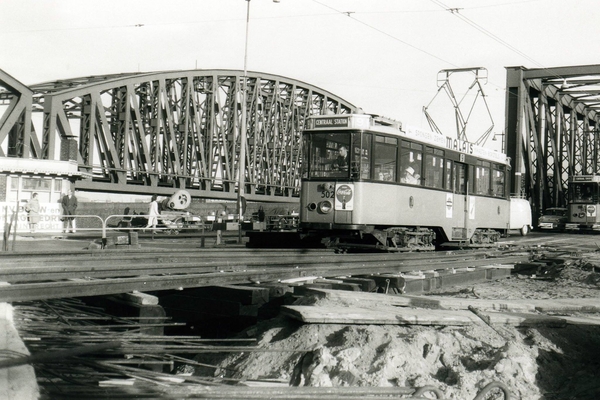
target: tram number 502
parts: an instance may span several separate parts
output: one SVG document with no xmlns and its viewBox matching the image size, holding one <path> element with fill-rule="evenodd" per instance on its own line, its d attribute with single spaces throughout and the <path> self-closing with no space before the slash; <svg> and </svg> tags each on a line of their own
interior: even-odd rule
<svg viewBox="0 0 600 400">
<path fill-rule="evenodd" d="M 334 196 L 334 192 L 332 191 L 323 190 L 321 194 L 321 198 L 333 198 Z"/>
</svg>

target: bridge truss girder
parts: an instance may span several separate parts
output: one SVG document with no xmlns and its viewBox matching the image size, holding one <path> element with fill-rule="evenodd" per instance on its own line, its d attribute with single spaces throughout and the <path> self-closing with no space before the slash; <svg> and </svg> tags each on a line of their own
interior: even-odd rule
<svg viewBox="0 0 600 400">
<path fill-rule="evenodd" d="M 506 151 L 513 163 L 511 192 L 526 196 L 532 203 L 535 219 L 547 208 L 565 206 L 568 200 L 568 182 L 571 175 L 600 173 L 598 128 L 600 120 L 600 65 L 535 69 L 526 69 L 522 67 L 507 67 L 506 116 Z"/>
<path fill-rule="evenodd" d="M 4 112 L 0 115 L 0 143 L 7 142 L 5 148 L 0 147 L 0 157 L 29 157 L 30 155 L 35 159 L 40 153 L 40 145 L 35 134 L 31 119 L 33 99 L 33 92 L 26 86 L 0 69 L 0 104 L 6 108 Z"/>
<path fill-rule="evenodd" d="M 196 198 L 236 199 L 239 169 L 241 105 L 244 76 L 242 71 L 228 70 L 192 70 L 182 71 L 97 76 L 52 82 L 31 86 L 33 112 L 43 112 L 43 130 L 37 152 L 21 150 L 20 157 L 54 159 L 64 152 L 64 146 L 75 143 L 79 170 L 88 173 L 90 178 L 75 182 L 75 188 L 81 190 L 149 194 L 170 194 L 175 189 L 187 189 Z M 331 93 L 306 83 L 276 75 L 248 72 L 247 76 L 247 127 L 245 187 L 246 199 L 268 201 L 296 201 L 299 193 L 301 168 L 301 132 L 308 115 L 356 112 L 356 107 Z M 12 101 L 19 95 L 4 91 L 5 96 Z"/>
</svg>

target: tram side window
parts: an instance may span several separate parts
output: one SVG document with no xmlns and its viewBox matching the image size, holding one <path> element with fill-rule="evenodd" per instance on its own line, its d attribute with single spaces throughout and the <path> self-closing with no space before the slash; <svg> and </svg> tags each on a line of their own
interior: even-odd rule
<svg viewBox="0 0 600 400">
<path fill-rule="evenodd" d="M 404 183 L 419 185 L 421 182 L 422 169 L 423 147 L 422 145 L 406 141 L 402 141 L 401 148 L 400 163 L 401 161 L 401 173 L 402 173 L 400 181 Z"/>
<path fill-rule="evenodd" d="M 444 181 L 444 188 L 447 190 L 453 190 L 452 179 L 452 173 L 453 169 L 452 166 L 453 164 L 451 160 L 446 160 L 446 165 Z"/>
<path fill-rule="evenodd" d="M 475 168 L 475 177 L 474 188 L 475 194 L 482 195 L 487 195 L 491 194 L 490 189 L 490 178 L 491 180 L 490 172 L 490 168 L 491 164 L 488 162 L 479 161 L 477 166 Z"/>
<path fill-rule="evenodd" d="M 366 133 L 363 135 L 362 146 L 360 150 L 359 148 L 360 154 L 360 179 L 369 179 L 370 177 L 371 154 L 372 144 L 372 135 Z"/>
<path fill-rule="evenodd" d="M 443 188 L 444 180 L 444 151 L 442 150 L 430 148 L 426 148 L 425 167 L 425 176 L 424 183 L 426 187 L 437 188 Z"/>
<path fill-rule="evenodd" d="M 492 187 L 493 195 L 499 197 L 505 197 L 505 167 L 501 165 L 493 165 Z"/>
<path fill-rule="evenodd" d="M 398 139 L 376 135 L 375 138 L 374 172 L 374 179 L 380 181 L 388 181 L 395 182 L 396 180 L 397 145 Z"/>
<path fill-rule="evenodd" d="M 466 194 L 466 185 L 467 181 L 466 176 L 466 165 L 459 163 L 454 163 L 453 168 L 453 175 L 455 179 L 454 192 L 458 194 Z"/>
</svg>

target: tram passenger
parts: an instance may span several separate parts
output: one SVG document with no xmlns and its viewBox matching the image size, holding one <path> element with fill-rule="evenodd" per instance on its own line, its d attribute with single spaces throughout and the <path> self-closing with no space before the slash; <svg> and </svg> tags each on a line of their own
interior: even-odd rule
<svg viewBox="0 0 600 400">
<path fill-rule="evenodd" d="M 416 185 L 420 183 L 420 176 L 417 172 L 416 174 L 415 171 L 412 167 L 408 166 L 405 170 L 401 180 L 402 183 L 406 183 Z"/>
<path fill-rule="evenodd" d="M 64 227 L 63 231 L 66 233 L 70 232 L 76 232 L 76 223 L 74 215 L 78 206 L 78 201 L 72 190 L 69 190 L 67 194 L 62 198 L 61 202 L 63 214 Z"/>
<path fill-rule="evenodd" d="M 31 233 L 35 233 L 37 225 L 40 220 L 40 216 L 39 212 L 40 210 L 40 206 L 39 201 L 37 197 L 39 193 L 32 193 L 32 197 L 26 205 L 25 209 L 28 214 L 28 220 Z"/>
<path fill-rule="evenodd" d="M 338 150 L 338 155 L 332 164 L 332 169 L 334 170 L 347 171 L 348 169 L 348 148 L 345 146 L 341 146 Z"/>
</svg>

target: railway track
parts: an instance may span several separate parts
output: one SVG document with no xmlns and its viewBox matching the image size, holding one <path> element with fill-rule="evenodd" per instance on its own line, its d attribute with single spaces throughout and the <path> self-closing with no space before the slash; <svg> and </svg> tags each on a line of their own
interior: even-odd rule
<svg viewBox="0 0 600 400">
<path fill-rule="evenodd" d="M 48 365 L 38 360 L 36 367 L 45 394 L 68 394 L 71 398 L 92 397 L 113 393 L 113 397 L 184 398 L 302 398 L 422 398 L 422 388 L 351 388 L 243 387 L 231 386 L 235 380 L 220 381 L 193 376 L 174 376 L 182 381 L 168 386 L 173 373 L 158 372 L 156 366 L 172 367 L 175 363 L 201 365 L 185 357 L 204 352 L 231 352 L 243 354 L 251 352 L 306 352 L 312 349 L 286 349 L 264 348 L 242 343 L 213 343 L 204 339 L 185 336 L 139 336 L 140 326 L 148 326 L 148 321 L 106 315 L 76 297 L 118 293 L 237 283 L 245 284 L 311 276 L 330 277 L 422 271 L 447 271 L 453 268 L 478 267 L 529 261 L 532 249 L 544 244 L 542 238 L 521 242 L 523 246 L 508 244 L 503 248 L 491 250 L 390 254 L 338 254 L 325 250 L 275 250 L 234 248 L 200 249 L 178 248 L 176 243 L 154 243 L 152 248 L 116 250 L 57 252 L 25 252 L 0 254 L 0 281 L 10 282 L 9 286 L 0 286 L 0 301 L 15 302 L 21 323 L 20 331 L 34 350 L 34 356 L 46 357 Z M 94 346 L 116 342 L 118 347 L 67 363 L 55 361 L 64 355 L 88 350 Z M 553 243 L 570 251 L 595 248 L 594 240 L 563 240 L 557 237 Z M 135 393 L 121 387 L 97 387 L 100 382 L 132 385 Z M 159 325 L 167 326 L 174 323 L 154 318 Z M 476 398 L 485 394 L 487 386 Z"/>
<path fill-rule="evenodd" d="M 0 282 L 7 282 L 0 291 L 0 302 L 22 301 L 69 297 L 105 295 L 141 291 L 154 291 L 227 284 L 246 284 L 277 281 L 312 276 L 328 278 L 344 275 L 365 275 L 387 273 L 402 273 L 427 270 L 447 270 L 457 268 L 512 264 L 528 260 L 529 254 L 490 250 L 398 254 L 382 253 L 336 254 L 332 251 L 299 249 L 291 250 L 246 249 L 241 247 L 222 249 L 149 249 L 86 251 L 77 251 L 67 254 L 56 252 L 5 253 L 0 256 Z"/>
</svg>

